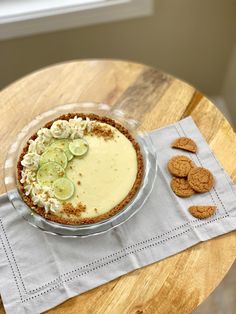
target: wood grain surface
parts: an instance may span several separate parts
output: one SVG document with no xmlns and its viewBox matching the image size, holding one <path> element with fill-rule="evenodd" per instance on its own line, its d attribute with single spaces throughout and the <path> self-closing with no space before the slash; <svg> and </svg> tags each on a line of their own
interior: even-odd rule
<svg viewBox="0 0 236 314">
<path fill-rule="evenodd" d="M 14 83 L 0 93 L 0 111 L 1 123 L 0 132 L 1 144 L 0 165 L 2 170 L 7 150 L 17 133 L 38 114 L 60 104 L 88 101 L 107 103 L 116 107 L 125 109 L 128 115 L 142 120 L 141 129 L 150 130 L 175 122 L 186 116 L 191 115 L 219 160 L 236 183 L 236 136 L 227 120 L 223 116 L 209 100 L 191 86 L 171 76 L 144 65 L 118 61 L 106 60 L 86 60 L 65 63 L 49 67 L 36 72 Z M 225 276 L 236 257 L 236 231 L 197 245 L 181 253 L 128 274 L 81 295 L 73 298 L 47 312 L 51 314 L 73 313 L 88 314 L 92 313 L 101 314 L 131 313 L 135 314 L 148 313 L 189 313 L 209 295 Z M 0 193 L 4 193 L 3 176 L 1 171 L 1 180 Z M 5 313 L 0 305 L 0 314 Z"/>
</svg>

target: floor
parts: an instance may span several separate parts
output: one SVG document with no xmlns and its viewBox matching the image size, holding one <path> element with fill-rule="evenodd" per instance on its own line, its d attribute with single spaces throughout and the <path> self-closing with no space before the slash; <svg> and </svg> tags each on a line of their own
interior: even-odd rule
<svg viewBox="0 0 236 314">
<path fill-rule="evenodd" d="M 235 262 L 228 273 L 224 279 L 221 283 L 214 291 L 196 310 L 191 313 L 193 314 L 213 314 L 211 313 L 218 314 L 236 314 L 236 262 Z"/>
</svg>

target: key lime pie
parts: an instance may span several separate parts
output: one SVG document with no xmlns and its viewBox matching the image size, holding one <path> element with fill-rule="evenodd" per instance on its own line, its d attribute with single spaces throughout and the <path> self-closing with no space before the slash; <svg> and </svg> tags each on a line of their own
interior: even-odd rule
<svg viewBox="0 0 236 314">
<path fill-rule="evenodd" d="M 114 215 L 125 207 L 138 191 L 143 177 L 143 160 L 139 146 L 127 129 L 120 124 L 107 117 L 103 117 L 93 114 L 66 114 L 48 123 L 29 139 L 19 158 L 17 168 L 19 190 L 26 204 L 34 211 L 49 220 L 65 224 L 91 224 L 108 218 Z"/>
</svg>

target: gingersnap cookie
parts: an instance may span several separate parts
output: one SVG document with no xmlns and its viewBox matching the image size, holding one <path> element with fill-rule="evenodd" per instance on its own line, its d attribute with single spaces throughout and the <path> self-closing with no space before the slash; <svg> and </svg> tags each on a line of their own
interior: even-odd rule
<svg viewBox="0 0 236 314">
<path fill-rule="evenodd" d="M 191 139 L 186 137 L 179 137 L 181 138 L 177 138 L 171 145 L 172 148 L 175 148 L 184 150 L 195 153 L 197 152 L 197 146 L 195 142 Z"/>
<path fill-rule="evenodd" d="M 194 194 L 195 192 L 191 187 L 188 182 L 187 179 L 183 178 L 180 178 L 174 177 L 171 182 L 171 188 L 176 195 L 182 197 L 188 197 Z"/>
<path fill-rule="evenodd" d="M 202 219 L 207 218 L 211 216 L 215 213 L 216 209 L 216 206 L 210 205 L 198 205 L 194 206 L 190 206 L 189 209 L 188 209 L 192 216 L 194 216 L 196 218 Z"/>
<path fill-rule="evenodd" d="M 179 155 L 177 156 L 175 156 L 169 160 L 167 167 L 171 174 L 177 177 L 187 177 L 188 174 L 191 169 L 195 167 L 194 162 L 193 164 L 192 160 L 185 156 Z"/>
<path fill-rule="evenodd" d="M 191 187 L 197 192 L 206 192 L 210 191 L 214 184 L 214 179 L 212 174 L 208 169 L 201 167 L 195 167 L 190 170 L 188 174 L 188 181 Z"/>
</svg>

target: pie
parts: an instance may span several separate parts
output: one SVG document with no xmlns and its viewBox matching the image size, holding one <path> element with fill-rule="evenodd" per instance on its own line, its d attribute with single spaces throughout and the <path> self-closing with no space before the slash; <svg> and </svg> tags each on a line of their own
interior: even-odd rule
<svg viewBox="0 0 236 314">
<path fill-rule="evenodd" d="M 118 213 L 131 201 L 141 186 L 144 168 L 142 155 L 139 144 L 125 127 L 110 118 L 93 114 L 69 113 L 49 122 L 30 138 L 20 154 L 17 165 L 18 188 L 25 203 L 35 212 L 47 219 L 61 224 L 91 224 L 108 218 Z"/>
</svg>

